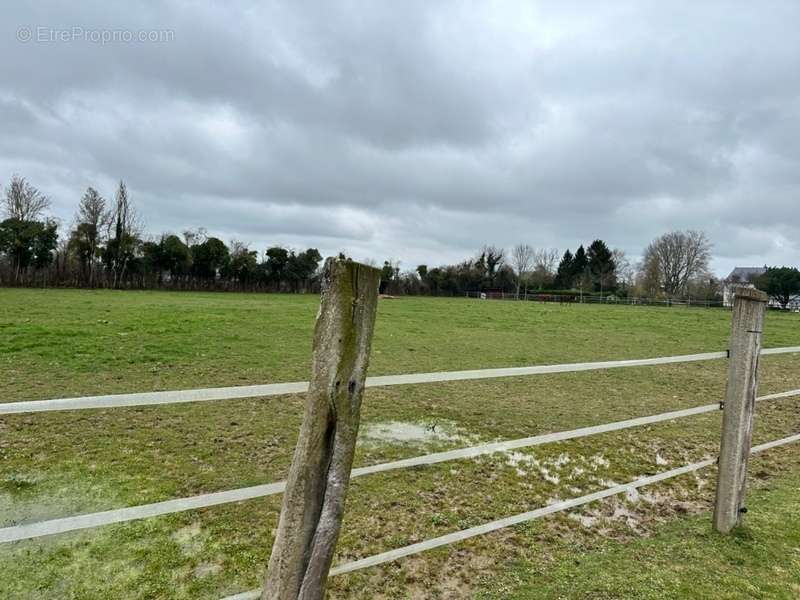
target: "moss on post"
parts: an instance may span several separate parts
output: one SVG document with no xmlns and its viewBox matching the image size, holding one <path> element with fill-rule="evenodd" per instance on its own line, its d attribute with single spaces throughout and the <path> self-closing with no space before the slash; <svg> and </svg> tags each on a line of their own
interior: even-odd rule
<svg viewBox="0 0 800 600">
<path fill-rule="evenodd" d="M 380 270 L 340 258 L 328 258 L 323 268 L 322 297 L 314 334 L 310 387 L 306 397 L 304 417 L 288 478 L 278 529 L 267 571 L 262 600 L 322 599 L 340 529 L 360 419 L 360 408 L 368 364 L 377 305 Z"/>
</svg>

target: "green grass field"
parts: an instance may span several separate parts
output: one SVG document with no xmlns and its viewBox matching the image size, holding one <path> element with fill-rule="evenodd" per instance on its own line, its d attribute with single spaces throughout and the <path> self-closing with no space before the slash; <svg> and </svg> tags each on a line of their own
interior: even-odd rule
<svg viewBox="0 0 800 600">
<path fill-rule="evenodd" d="M 775 589 L 796 597 L 798 541 L 784 523 L 798 523 L 796 494 L 800 478 L 800 451 L 792 446 L 767 452 L 752 461 L 753 508 L 743 533 L 723 541 L 712 536 L 707 522 L 716 473 L 711 468 L 642 490 L 641 498 L 617 498 L 378 567 L 331 579 L 331 598 L 431 598 L 694 597 L 775 597 Z M 309 376 L 310 340 L 319 298 L 309 296 L 0 289 L 0 401 L 303 380 Z M 300 396 L 0 417 L 0 526 L 22 523 L 276 481 L 285 478 L 301 414 Z M 335 564 L 510 515 L 717 454 L 720 417 L 714 414 L 507 453 L 354 479 Z M 380 302 L 370 371 L 372 375 L 660 356 L 725 349 L 731 312 L 713 309 L 549 305 L 457 299 L 413 298 Z M 726 361 L 718 361 L 555 375 L 368 389 L 365 394 L 357 466 L 501 439 L 517 438 L 715 402 L 724 395 Z M 257 586 L 268 556 L 281 498 L 272 497 L 0 546 L 0 596 L 11 598 L 217 598 Z M 800 432 L 800 398 L 758 404 L 754 444 Z M 800 355 L 781 355 L 762 358 L 760 394 L 800 388 Z M 800 314 L 768 313 L 764 346 L 800 345 Z M 715 574 L 716 586 L 694 586 L 699 570 Z M 670 561 L 675 545 L 700 561 Z M 748 588 L 738 585 L 736 564 L 748 569 Z M 413 437 L 432 423 L 440 434 Z"/>
</svg>

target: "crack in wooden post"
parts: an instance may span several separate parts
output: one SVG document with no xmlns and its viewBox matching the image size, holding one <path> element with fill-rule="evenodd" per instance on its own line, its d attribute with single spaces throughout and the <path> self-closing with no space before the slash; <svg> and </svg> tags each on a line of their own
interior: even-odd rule
<svg viewBox="0 0 800 600">
<path fill-rule="evenodd" d="M 758 382 L 758 368 L 765 309 L 768 298 L 766 294 L 754 288 L 739 286 L 735 292 L 730 345 L 730 354 L 726 395 L 723 407 L 723 421 L 713 525 L 718 532 L 726 534 L 741 523 L 745 508 L 747 462 L 750 453 L 755 399 Z"/>
<path fill-rule="evenodd" d="M 261 596 L 263 600 L 317 600 L 324 596 L 326 583 L 341 525 L 360 419 L 360 410 L 367 370 L 377 305 L 380 270 L 340 258 L 328 258 L 323 269 L 321 302 L 315 329 L 312 356 L 312 375 L 306 399 L 304 415 L 284 494 L 282 510 Z"/>
</svg>

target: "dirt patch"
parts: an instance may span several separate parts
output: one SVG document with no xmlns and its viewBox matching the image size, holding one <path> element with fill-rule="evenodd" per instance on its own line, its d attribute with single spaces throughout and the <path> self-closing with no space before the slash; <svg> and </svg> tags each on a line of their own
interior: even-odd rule
<svg viewBox="0 0 800 600">
<path fill-rule="evenodd" d="M 180 548 L 184 555 L 190 556 L 195 555 L 202 551 L 207 535 L 203 530 L 198 522 L 195 522 L 174 532 L 171 537 Z"/>
<path fill-rule="evenodd" d="M 214 575 L 218 573 L 222 570 L 222 565 L 214 563 L 201 563 L 194 568 L 193 572 L 194 578 L 203 578 L 209 576 Z"/>
<path fill-rule="evenodd" d="M 379 444 L 420 445 L 435 442 L 462 441 L 471 441 L 470 436 L 451 421 L 419 422 L 387 421 L 389 422 L 369 423 L 363 426 L 359 435 L 360 442 L 368 444 Z"/>
</svg>

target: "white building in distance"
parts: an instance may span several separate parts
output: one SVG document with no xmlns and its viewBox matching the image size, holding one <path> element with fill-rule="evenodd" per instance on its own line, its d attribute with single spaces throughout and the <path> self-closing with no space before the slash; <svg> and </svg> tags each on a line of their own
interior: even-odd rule
<svg viewBox="0 0 800 600">
<path fill-rule="evenodd" d="M 756 279 L 766 272 L 766 267 L 736 267 L 723 282 L 723 305 L 730 308 L 733 304 L 734 286 L 744 286 L 754 288 Z M 793 297 L 787 306 L 788 309 L 796 311 L 800 308 L 800 295 Z M 769 306 L 781 308 L 783 307 L 770 297 Z"/>
<path fill-rule="evenodd" d="M 733 305 L 733 291 L 734 286 L 743 286 L 755 288 L 755 280 L 766 272 L 766 267 L 736 267 L 723 282 L 723 305 L 729 307 Z"/>
</svg>

